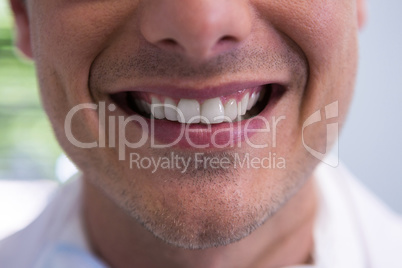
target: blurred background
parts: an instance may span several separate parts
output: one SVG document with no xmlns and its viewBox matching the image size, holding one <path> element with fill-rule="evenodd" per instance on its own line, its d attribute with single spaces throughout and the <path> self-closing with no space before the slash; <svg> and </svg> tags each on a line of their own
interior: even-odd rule
<svg viewBox="0 0 402 268">
<path fill-rule="evenodd" d="M 368 0 L 368 20 L 360 35 L 360 63 L 356 90 L 349 116 L 339 142 L 339 148 L 340 158 L 359 179 L 396 211 L 402 214 L 402 27 L 402 1 L 398 0 Z"/>
<path fill-rule="evenodd" d="M 28 224 L 42 209 L 56 187 L 67 180 L 75 170 L 72 165 L 63 154 L 55 139 L 46 117 L 40 106 L 40 102 L 33 64 L 22 60 L 17 56 L 13 47 L 13 23 L 7 0 L 0 0 L 0 216 L 0 239 Z"/>
<path fill-rule="evenodd" d="M 396 0 L 381 1 L 373 0 L 368 2 L 369 20 L 360 37 L 361 45 L 360 66 L 355 97 L 348 120 L 339 141 L 340 158 L 359 179 L 395 210 L 402 214 L 402 129 L 402 88 L 401 84 L 402 72 L 402 35 L 400 14 L 402 10 L 402 1 Z M 54 137 L 46 117 L 40 106 L 34 69 L 32 63 L 26 62 L 17 57 L 12 45 L 13 33 L 12 17 L 6 0 L 0 0 L 0 201 L 0 215 L 14 215 L 15 221 L 2 220 L 0 224 L 0 239 L 8 232 L 18 229 L 35 216 L 57 185 L 65 182 L 75 169 L 63 154 Z M 21 181 L 30 186 L 21 191 L 18 187 Z M 41 181 L 41 187 L 28 182 Z"/>
</svg>

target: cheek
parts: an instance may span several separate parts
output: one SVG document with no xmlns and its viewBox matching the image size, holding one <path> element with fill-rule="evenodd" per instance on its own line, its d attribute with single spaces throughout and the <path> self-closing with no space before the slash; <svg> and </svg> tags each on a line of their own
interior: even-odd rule
<svg viewBox="0 0 402 268">
<path fill-rule="evenodd" d="M 128 15 L 135 8 L 135 4 L 128 5 L 128 1 L 73 1 L 57 0 L 53 1 L 39 0 L 32 7 L 31 14 L 33 14 L 31 21 L 34 56 L 37 63 L 39 72 L 50 70 L 57 78 L 72 100 L 88 91 L 87 86 L 90 67 L 95 58 L 111 43 L 119 27 L 126 22 Z"/>
<path fill-rule="evenodd" d="M 357 65 L 357 35 L 358 31 L 355 1 L 344 0 L 336 1 L 315 0 L 309 1 L 285 1 L 279 3 L 275 1 L 260 1 L 258 10 L 263 13 L 262 17 L 266 18 L 266 22 L 272 24 L 276 29 L 295 43 L 303 52 L 309 66 L 308 83 L 300 100 L 300 108 L 297 115 L 298 119 L 299 136 L 301 136 L 302 126 L 306 119 L 315 112 L 322 109 L 328 104 L 338 101 L 339 106 L 337 122 L 341 125 L 345 118 L 353 91 Z M 326 131 L 325 123 L 311 125 L 305 135 L 306 143 L 321 151 L 325 151 Z"/>
<path fill-rule="evenodd" d="M 113 34 L 120 25 L 126 20 L 127 16 L 136 5 L 132 3 L 128 6 L 129 1 L 92 1 L 38 0 L 29 2 L 31 35 L 35 62 L 39 80 L 42 100 L 44 107 L 51 120 L 53 127 L 60 142 L 67 151 L 71 144 L 67 141 L 64 129 L 64 121 L 71 108 L 81 103 L 92 103 L 92 97 L 88 88 L 88 82 L 91 65 L 94 60 L 113 39 Z M 79 133 L 78 139 L 82 141 L 92 141 L 96 138 L 98 130 L 98 120 L 96 111 L 88 109 L 85 114 L 79 113 L 76 121 L 73 125 L 73 133 Z"/>
<path fill-rule="evenodd" d="M 276 1 L 260 1 L 257 8 L 266 23 L 272 24 L 276 29 L 284 35 L 293 40 L 296 45 L 300 47 L 308 61 L 310 76 L 332 73 L 341 72 L 345 66 L 350 65 L 354 68 L 354 59 L 356 56 L 356 38 L 358 30 L 357 24 L 356 5 L 355 1 L 344 0 L 334 1 L 321 0 L 303 1 L 292 1 L 284 0 L 279 3 Z"/>
<path fill-rule="evenodd" d="M 275 27 L 296 42 L 302 49 L 310 61 L 315 60 L 319 62 L 330 60 L 331 56 L 335 51 L 339 52 L 343 50 L 342 47 L 347 44 L 348 40 L 357 32 L 356 5 L 354 1 L 347 0 L 331 1 L 326 0 L 298 1 L 289 1 L 285 0 L 278 4 L 273 1 L 268 1 L 270 6 L 261 7 L 261 10 L 265 10 L 264 17 Z"/>
</svg>

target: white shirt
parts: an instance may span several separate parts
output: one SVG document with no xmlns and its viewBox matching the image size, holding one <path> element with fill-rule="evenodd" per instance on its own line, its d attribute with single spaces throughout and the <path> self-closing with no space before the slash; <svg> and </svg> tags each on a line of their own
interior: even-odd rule
<svg viewBox="0 0 402 268">
<path fill-rule="evenodd" d="M 335 169 L 323 164 L 316 169 L 315 176 L 319 198 L 319 209 L 315 223 L 314 234 L 315 247 L 314 254 L 314 265 L 300 265 L 291 267 L 354 268 L 393 268 L 402 267 L 402 218 L 392 212 L 380 201 L 369 192 L 341 166 Z M 91 253 L 84 230 L 81 217 L 81 179 L 77 178 L 58 190 L 52 201 L 36 220 L 27 227 L 0 242 L 0 267 L 15 268 L 100 268 L 108 267 Z"/>
</svg>

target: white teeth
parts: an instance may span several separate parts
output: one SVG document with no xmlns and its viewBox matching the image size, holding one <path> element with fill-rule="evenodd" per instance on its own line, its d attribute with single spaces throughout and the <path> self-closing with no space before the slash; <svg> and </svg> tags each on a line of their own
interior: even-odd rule
<svg viewBox="0 0 402 268">
<path fill-rule="evenodd" d="M 164 104 L 165 104 L 164 108 L 164 112 L 166 117 L 166 119 L 173 121 L 177 121 L 178 116 L 177 113 L 177 106 L 173 99 L 167 97 L 165 100 Z"/>
<path fill-rule="evenodd" d="M 235 99 L 230 99 L 225 105 L 224 107 L 225 117 L 228 117 L 224 119 L 226 120 L 224 121 L 229 121 L 228 118 L 230 119 L 230 122 L 234 122 L 232 121 L 236 119 L 238 113 L 237 110 L 237 103 Z"/>
<path fill-rule="evenodd" d="M 241 101 L 237 103 L 237 116 L 236 121 L 241 121 L 242 117 L 241 112 L 242 108 L 242 104 Z"/>
<path fill-rule="evenodd" d="M 222 123 L 224 118 L 225 112 L 223 105 L 220 99 L 221 98 L 215 98 L 211 99 L 205 100 L 201 107 L 201 117 L 202 115 L 201 122 L 204 123 L 213 124 L 218 123 Z"/>
<path fill-rule="evenodd" d="M 145 113 L 150 114 L 151 111 L 150 104 L 143 100 L 141 100 L 141 104 L 143 109 L 144 109 Z"/>
<path fill-rule="evenodd" d="M 199 123 L 200 121 L 200 105 L 198 101 L 197 100 L 185 99 L 181 99 L 178 104 L 177 109 L 178 107 L 178 111 L 177 120 L 181 123 Z"/>
<path fill-rule="evenodd" d="M 252 109 L 257 102 L 263 98 L 264 92 L 253 92 L 250 97 L 250 93 L 246 93 L 239 102 L 234 99 L 229 99 L 224 106 L 220 97 L 205 100 L 202 105 L 195 99 L 181 99 L 178 102 L 166 96 L 163 103 L 155 96 L 151 96 L 151 104 L 150 104 L 144 100 L 136 99 L 134 101 L 139 111 L 147 114 L 151 114 L 156 119 L 165 119 L 172 121 L 178 121 L 181 123 L 196 123 L 215 124 L 224 122 L 230 122 L 239 121 L 245 118 L 244 116 L 248 110 Z"/>
<path fill-rule="evenodd" d="M 152 97 L 151 100 L 152 101 L 151 108 L 151 112 L 154 117 L 158 119 L 164 119 L 165 117 L 164 108 L 162 104 L 157 97 Z"/>
<path fill-rule="evenodd" d="M 135 99 L 134 101 L 136 106 L 138 109 L 138 110 L 147 114 L 150 114 L 150 106 L 147 102 L 143 100 Z"/>
<path fill-rule="evenodd" d="M 257 99 L 256 98 L 256 94 L 257 93 L 253 92 L 250 97 L 249 102 L 248 100 L 247 110 L 249 110 L 254 106 Z"/>
<path fill-rule="evenodd" d="M 259 103 L 260 93 L 262 92 L 258 92 L 257 94 L 256 92 L 256 96 L 254 106 L 258 101 Z"/>
<path fill-rule="evenodd" d="M 241 108 L 240 115 L 244 115 L 246 114 L 249 100 L 249 93 L 248 93 L 246 94 L 245 94 L 241 101 Z"/>
</svg>

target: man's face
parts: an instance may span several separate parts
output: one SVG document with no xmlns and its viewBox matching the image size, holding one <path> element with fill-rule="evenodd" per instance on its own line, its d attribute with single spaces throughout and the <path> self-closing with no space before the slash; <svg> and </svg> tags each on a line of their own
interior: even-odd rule
<svg viewBox="0 0 402 268">
<path fill-rule="evenodd" d="M 303 131 L 303 123 L 313 113 L 336 101 L 339 105 L 338 123 L 343 123 L 354 85 L 357 51 L 358 10 L 356 1 L 232 0 L 117 0 L 97 1 L 27 0 L 32 53 L 37 69 L 43 102 L 61 145 L 91 183 L 99 188 L 120 207 L 158 237 L 172 244 L 189 248 L 201 248 L 226 244 L 243 238 L 275 213 L 308 179 L 318 162 L 303 146 L 303 141 L 317 151 L 326 152 L 326 122 L 311 125 Z M 153 120 L 137 100 L 167 102 L 180 107 L 186 120 L 196 113 L 207 116 L 236 114 L 237 123 L 191 124 L 178 123 L 167 110 L 154 116 L 170 118 Z M 71 131 L 77 141 L 88 143 L 97 141 L 95 148 L 82 148 L 71 143 L 65 130 L 65 119 L 72 108 L 84 103 L 97 104 L 78 110 L 72 118 Z M 247 98 L 258 93 L 266 95 L 243 117 L 238 116 Z M 159 146 L 173 142 L 187 125 L 181 141 L 165 148 L 155 148 L 151 136 Z M 143 138 L 142 146 L 126 146 L 121 139 L 134 143 L 139 142 Z M 205 158 L 225 159 L 223 164 L 209 161 Z M 157 162 L 168 160 L 170 166 L 156 166 Z M 106 116 L 102 116 L 101 103 L 105 105 Z"/>
</svg>

